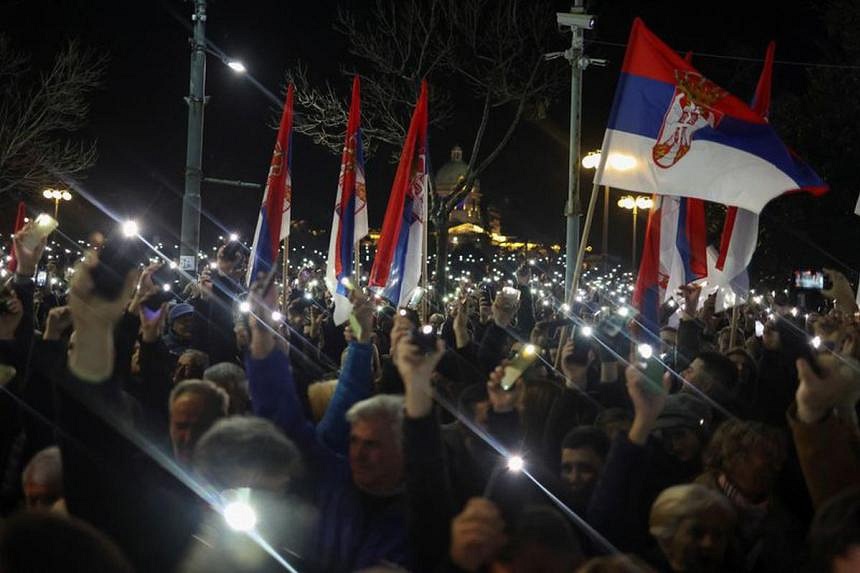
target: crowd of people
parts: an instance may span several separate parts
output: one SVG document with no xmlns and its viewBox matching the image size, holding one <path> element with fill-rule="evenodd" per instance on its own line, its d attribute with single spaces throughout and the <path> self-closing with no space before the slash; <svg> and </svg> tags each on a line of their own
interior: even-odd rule
<svg viewBox="0 0 860 573">
<path fill-rule="evenodd" d="M 569 305 L 541 288 L 553 273 L 527 260 L 505 276 L 496 272 L 462 283 L 445 299 L 429 291 L 422 302 L 400 309 L 358 287 L 351 290 L 352 313 L 344 325 L 333 324 L 332 303 L 320 278 L 302 268 L 283 286 L 262 275 L 245 289 L 242 249 L 220 247 L 215 263 L 181 289 L 165 287 L 164 264 L 109 266 L 104 247 L 89 252 L 75 268 L 67 288 L 36 287 L 45 244 L 29 223 L 14 238 L 15 269 L 0 294 L 0 571 L 136 571 L 721 572 L 860 571 L 860 437 L 856 412 L 860 393 L 860 316 L 849 281 L 838 271 L 827 271 L 833 283 L 820 301 L 773 292 L 717 313 L 714 296 L 691 284 L 665 305 L 659 334 L 647 331 L 629 304 L 630 291 L 606 281 L 588 281 Z M 104 281 L 118 283 L 115 296 Z"/>
</svg>

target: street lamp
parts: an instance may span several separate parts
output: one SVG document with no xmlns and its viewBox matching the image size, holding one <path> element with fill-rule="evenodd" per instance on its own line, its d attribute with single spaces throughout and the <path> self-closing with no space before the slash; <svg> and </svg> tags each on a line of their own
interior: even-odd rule
<svg viewBox="0 0 860 573">
<path fill-rule="evenodd" d="M 654 203 L 652 198 L 640 195 L 635 197 L 630 195 L 622 196 L 618 201 L 618 206 L 626 210 L 632 210 L 633 214 L 633 220 L 632 227 L 633 231 L 632 238 L 632 252 L 631 256 L 633 269 L 636 268 L 637 238 L 637 218 L 639 210 L 644 210 L 651 209 Z"/>
<path fill-rule="evenodd" d="M 54 213 L 54 219 L 57 219 L 58 215 L 58 210 L 60 201 L 70 201 L 73 196 L 68 190 L 54 189 L 45 189 L 42 194 L 44 198 L 54 201 L 55 206 Z"/>
</svg>

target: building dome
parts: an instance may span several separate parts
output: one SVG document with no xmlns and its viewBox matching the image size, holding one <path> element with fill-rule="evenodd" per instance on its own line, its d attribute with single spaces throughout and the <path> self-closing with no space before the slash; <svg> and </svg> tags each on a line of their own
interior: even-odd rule
<svg viewBox="0 0 860 573">
<path fill-rule="evenodd" d="M 463 150 L 458 144 L 452 148 L 450 161 L 444 164 L 437 172 L 435 178 L 435 189 L 437 194 L 441 197 L 446 197 L 452 193 L 461 179 L 465 176 L 468 169 L 468 165 L 463 159 Z M 478 190 L 480 183 L 476 181 L 472 189 Z"/>
</svg>

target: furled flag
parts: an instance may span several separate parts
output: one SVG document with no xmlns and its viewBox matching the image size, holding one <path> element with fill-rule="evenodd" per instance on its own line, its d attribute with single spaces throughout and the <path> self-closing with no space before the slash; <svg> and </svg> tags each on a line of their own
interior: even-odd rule
<svg viewBox="0 0 860 573">
<path fill-rule="evenodd" d="M 708 285 L 721 289 L 721 293 L 717 298 L 716 310 L 718 312 L 747 300 L 749 280 L 746 272 L 757 246 L 759 217 L 757 213 L 733 206 L 729 206 L 725 217 L 718 256 L 709 268 Z M 772 72 L 775 48 L 775 44 L 772 40 L 768 46 L 764 64 L 751 105 L 751 109 L 767 121 L 771 99 Z M 731 295 L 725 297 L 726 291 Z"/>
<path fill-rule="evenodd" d="M 424 230 L 427 223 L 429 181 L 428 172 L 428 107 L 426 82 L 422 81 L 420 95 L 410 123 L 389 199 L 374 263 L 370 276 L 369 285 L 379 291 L 381 295 L 396 305 L 403 306 L 419 283 L 423 262 L 423 250 Z"/>
<path fill-rule="evenodd" d="M 755 111 L 705 77 L 658 38 L 637 18 L 634 22 L 602 148 L 605 157 L 598 169 L 597 180 L 599 184 L 639 192 L 692 197 L 740 207 L 758 214 L 768 201 L 786 192 L 801 189 L 817 194 L 826 192 L 827 187 L 811 169 L 792 155 L 769 124 Z"/>
<path fill-rule="evenodd" d="M 654 207 L 649 214 L 644 247 L 633 297 L 633 306 L 639 310 L 643 326 L 656 336 L 660 329 L 659 308 L 679 288 L 707 275 L 705 214 L 703 201 L 692 198 L 656 195 Z"/>
<path fill-rule="evenodd" d="M 18 205 L 15 222 L 13 230 L 13 236 L 24 227 L 25 223 L 24 220 L 26 217 L 26 204 L 21 200 Z M 14 248 L 10 248 L 11 253 L 8 268 L 9 272 L 15 272 L 17 269 L 17 260 Z"/>
<path fill-rule="evenodd" d="M 359 278 L 354 276 L 356 251 L 359 241 L 368 234 L 368 225 L 364 168 L 364 162 L 360 124 L 360 87 L 359 76 L 354 77 L 353 88 L 333 217 L 326 271 L 326 284 L 333 296 L 335 308 L 333 317 L 335 324 L 340 325 L 348 319 L 352 306 L 348 299 L 348 291 L 344 281 L 357 284 Z"/>
<path fill-rule="evenodd" d="M 276 140 L 248 265 L 247 282 L 249 286 L 257 277 L 260 272 L 267 273 L 276 265 L 280 242 L 289 235 L 290 227 L 291 187 L 291 163 L 294 87 L 289 84 Z"/>
</svg>

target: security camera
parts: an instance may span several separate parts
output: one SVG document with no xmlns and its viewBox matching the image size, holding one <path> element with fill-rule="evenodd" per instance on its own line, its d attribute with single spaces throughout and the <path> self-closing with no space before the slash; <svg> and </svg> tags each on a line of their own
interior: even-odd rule
<svg viewBox="0 0 860 573">
<path fill-rule="evenodd" d="M 560 26 L 573 27 L 589 30 L 593 29 L 596 23 L 596 18 L 594 15 L 565 12 L 567 13 L 557 13 L 557 22 Z"/>
</svg>

